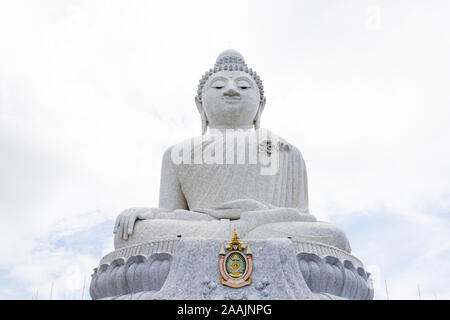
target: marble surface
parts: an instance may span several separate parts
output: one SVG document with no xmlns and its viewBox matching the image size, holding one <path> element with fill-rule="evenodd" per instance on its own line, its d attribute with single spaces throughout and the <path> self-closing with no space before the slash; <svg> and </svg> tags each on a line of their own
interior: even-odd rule
<svg viewBox="0 0 450 320">
<path fill-rule="evenodd" d="M 147 256 L 143 251 L 126 258 L 114 258 L 109 263 L 105 263 L 95 272 L 91 286 L 91 297 L 100 299 L 269 299 L 372 299 L 373 289 L 369 276 L 362 267 L 355 266 L 350 260 L 344 260 L 330 256 L 321 257 L 316 254 L 304 252 L 297 253 L 291 240 L 285 239 L 255 240 L 249 241 L 252 246 L 254 270 L 251 276 L 252 285 L 237 289 L 221 285 L 218 264 L 218 255 L 223 239 L 181 238 L 172 253 L 166 252 L 150 252 Z"/>
</svg>

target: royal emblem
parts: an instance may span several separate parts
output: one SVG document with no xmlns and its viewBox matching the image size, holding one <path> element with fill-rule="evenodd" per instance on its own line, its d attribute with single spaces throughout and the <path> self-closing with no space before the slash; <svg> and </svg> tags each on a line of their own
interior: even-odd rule
<svg viewBox="0 0 450 320">
<path fill-rule="evenodd" d="M 221 275 L 221 284 L 234 288 L 240 288 L 251 284 L 252 280 L 250 276 L 253 268 L 252 253 L 248 242 L 246 246 L 240 241 L 235 228 L 233 235 L 230 241 L 225 247 L 223 242 L 219 254 L 219 268 Z"/>
</svg>

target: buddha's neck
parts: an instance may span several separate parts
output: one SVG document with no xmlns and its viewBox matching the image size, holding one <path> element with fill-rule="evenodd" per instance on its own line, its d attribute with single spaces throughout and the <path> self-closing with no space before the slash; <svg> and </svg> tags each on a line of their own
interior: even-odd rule
<svg viewBox="0 0 450 320">
<path fill-rule="evenodd" d="M 234 131 L 251 131 L 253 130 L 253 126 L 251 125 L 245 126 L 247 125 L 243 125 L 241 126 L 216 126 L 210 127 L 209 131 L 210 131 L 211 134 L 224 133 L 228 133 Z"/>
</svg>

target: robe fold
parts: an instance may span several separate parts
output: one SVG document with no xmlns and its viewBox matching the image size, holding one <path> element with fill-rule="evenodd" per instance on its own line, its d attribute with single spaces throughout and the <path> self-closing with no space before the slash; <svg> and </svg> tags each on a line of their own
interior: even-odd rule
<svg viewBox="0 0 450 320">
<path fill-rule="evenodd" d="M 178 145 L 178 149 L 191 152 L 190 156 L 183 158 L 191 160 L 174 165 L 174 170 L 189 209 L 198 208 L 212 208 L 225 202 L 240 199 L 254 199 L 264 204 L 279 207 L 297 208 L 304 213 L 308 213 L 308 196 L 306 167 L 302 155 L 298 149 L 273 133 L 265 129 L 260 129 L 255 131 L 233 133 L 225 138 L 217 134 L 204 137 L 207 141 L 189 140 Z M 243 150 L 237 142 L 239 135 L 248 135 L 245 139 L 245 157 L 244 164 L 238 163 L 238 150 Z M 200 153 L 203 158 L 213 156 L 216 162 L 222 156 L 220 163 L 209 163 L 199 162 L 197 157 Z M 268 168 L 271 163 L 274 167 L 273 174 L 262 174 L 263 168 Z M 253 150 L 257 155 L 258 161 L 251 162 L 250 154 Z M 229 154 L 231 147 L 234 151 L 234 156 Z M 231 140 L 235 141 L 232 147 L 228 144 Z M 267 141 L 273 145 L 267 148 Z M 226 160 L 233 158 L 231 162 Z"/>
</svg>

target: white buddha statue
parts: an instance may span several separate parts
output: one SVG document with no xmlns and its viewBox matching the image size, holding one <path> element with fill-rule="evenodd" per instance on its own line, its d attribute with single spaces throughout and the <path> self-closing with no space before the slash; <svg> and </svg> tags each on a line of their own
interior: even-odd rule
<svg viewBox="0 0 450 320">
<path fill-rule="evenodd" d="M 202 78 L 195 101 L 201 116 L 203 136 L 187 140 L 169 148 L 163 155 L 160 188 L 159 208 L 132 208 L 124 211 L 118 217 L 114 228 L 116 249 L 163 238 L 183 237 L 230 238 L 235 226 L 241 239 L 256 239 L 289 238 L 316 242 L 335 247 L 350 253 L 350 245 L 343 231 L 325 222 L 320 222 L 309 213 L 307 175 L 303 157 L 297 148 L 268 130 L 260 128 L 260 119 L 266 103 L 262 83 L 258 75 L 247 66 L 241 54 L 233 50 L 226 50 L 218 57 L 214 68 L 209 70 Z"/>
</svg>

